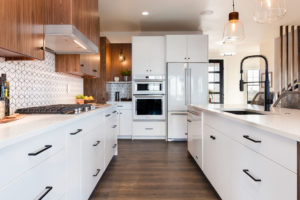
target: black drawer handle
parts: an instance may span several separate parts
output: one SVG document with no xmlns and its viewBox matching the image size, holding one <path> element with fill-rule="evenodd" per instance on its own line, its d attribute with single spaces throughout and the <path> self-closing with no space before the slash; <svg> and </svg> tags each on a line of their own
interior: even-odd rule
<svg viewBox="0 0 300 200">
<path fill-rule="evenodd" d="M 106 117 L 110 117 L 112 115 L 108 114 L 106 115 L 104 116 Z"/>
<path fill-rule="evenodd" d="M 261 179 L 258 179 L 254 177 L 250 174 L 248 169 L 244 169 L 243 172 L 250 177 L 253 181 L 257 182 L 261 182 Z"/>
<path fill-rule="evenodd" d="M 211 135 L 210 137 L 212 140 L 216 140 L 216 137 Z"/>
<path fill-rule="evenodd" d="M 45 191 L 38 199 L 38 200 L 42 200 L 53 188 L 52 186 L 47 186 L 46 188 L 45 186 Z"/>
<path fill-rule="evenodd" d="M 36 156 L 45 151 L 51 148 L 53 146 L 51 145 L 45 145 L 44 148 L 41 149 L 33 153 L 28 153 L 28 156 Z"/>
<path fill-rule="evenodd" d="M 97 169 L 97 170 L 96 174 L 92 175 L 95 177 L 97 177 L 101 170 L 102 169 Z"/>
<path fill-rule="evenodd" d="M 94 144 L 93 145 L 94 147 L 99 145 L 101 142 L 102 141 L 98 141 Z"/>
<path fill-rule="evenodd" d="M 82 64 L 79 66 L 83 67 L 86 65 Z"/>
<path fill-rule="evenodd" d="M 93 69 L 93 72 L 97 72 L 97 70 L 95 69 Z"/>
<path fill-rule="evenodd" d="M 118 147 L 117 146 L 117 144 L 115 144 L 111 147 L 114 148 Z"/>
<path fill-rule="evenodd" d="M 187 120 L 187 122 L 191 123 L 192 121 L 191 120 Z"/>
<path fill-rule="evenodd" d="M 114 125 L 113 127 L 112 125 L 112 128 L 116 128 L 117 126 L 118 125 Z"/>
<path fill-rule="evenodd" d="M 248 135 L 246 135 L 242 136 L 246 139 L 251 141 L 255 143 L 261 143 L 261 141 L 260 140 L 256 140 L 252 138 Z"/>
<path fill-rule="evenodd" d="M 83 131 L 81 130 L 83 129 L 77 129 L 77 131 L 72 133 L 69 134 L 71 135 L 75 135 Z"/>
<path fill-rule="evenodd" d="M 117 113 L 117 111 L 113 111 L 112 113 L 115 114 L 113 113 Z"/>
</svg>

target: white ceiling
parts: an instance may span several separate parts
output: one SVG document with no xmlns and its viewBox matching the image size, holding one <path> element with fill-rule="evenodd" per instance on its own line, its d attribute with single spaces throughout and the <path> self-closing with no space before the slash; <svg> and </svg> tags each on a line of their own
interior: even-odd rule
<svg viewBox="0 0 300 200">
<path fill-rule="evenodd" d="M 159 31 L 201 31 L 210 36 L 210 48 L 218 48 L 216 42 L 221 40 L 224 26 L 228 18 L 228 14 L 232 9 L 232 0 L 99 0 L 100 6 L 101 32 L 130 32 Z M 255 0 L 236 0 L 236 10 L 240 12 L 240 18 L 244 25 L 246 38 L 240 45 L 254 46 L 259 44 L 268 38 L 273 38 L 278 35 L 279 25 L 295 24 L 300 24 L 300 16 L 299 12 L 300 4 L 300 0 L 287 0 L 288 13 L 284 18 L 273 24 L 258 24 L 253 21 L 252 17 Z M 205 10 L 211 10 L 215 13 L 205 16 L 199 14 Z M 150 11 L 150 16 L 144 16 L 141 15 L 141 11 Z"/>
</svg>

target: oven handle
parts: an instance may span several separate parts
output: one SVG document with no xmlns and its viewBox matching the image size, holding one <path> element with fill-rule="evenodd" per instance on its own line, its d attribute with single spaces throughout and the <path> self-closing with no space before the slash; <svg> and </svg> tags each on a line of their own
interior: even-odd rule
<svg viewBox="0 0 300 200">
<path fill-rule="evenodd" d="M 150 94 L 152 95 L 148 94 L 137 94 L 139 95 L 136 94 L 132 95 L 136 98 L 145 97 L 149 98 L 154 97 L 165 97 L 165 95 L 163 94 Z"/>
</svg>

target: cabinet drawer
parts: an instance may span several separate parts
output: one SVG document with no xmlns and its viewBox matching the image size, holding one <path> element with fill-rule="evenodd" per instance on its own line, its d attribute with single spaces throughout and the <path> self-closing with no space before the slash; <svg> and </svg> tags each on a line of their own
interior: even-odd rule
<svg viewBox="0 0 300 200">
<path fill-rule="evenodd" d="M 165 136 L 166 132 L 166 123 L 164 122 L 133 122 L 133 134 L 137 136 Z"/>
<path fill-rule="evenodd" d="M 65 129 L 61 128 L 62 129 L 57 129 L 43 134 L 39 136 L 32 138 L 21 143 L 15 144 L 4 149 L 0 151 L 0 156 L 1 160 L 6 162 L 1 162 L 0 169 L 0 188 L 11 181 L 15 178 L 19 176 L 26 171 L 44 161 L 48 158 L 56 153 L 64 147 Z"/>
<path fill-rule="evenodd" d="M 131 110 L 132 108 L 132 103 L 131 102 L 129 103 L 117 103 L 117 109 L 120 110 Z"/>
<path fill-rule="evenodd" d="M 65 154 L 64 150 L 60 151 L 60 152 L 48 159 L 40 165 L 36 166 L 37 167 L 31 169 L 19 178 L 10 183 L 0 190 L 0 199 L 15 200 L 20 200 L 18 199 L 27 200 L 39 199 L 42 195 L 46 194 L 43 200 L 55 200 L 59 199 L 64 195 L 65 189 L 65 167 L 64 162 Z"/>
<path fill-rule="evenodd" d="M 268 159 L 246 147 L 240 144 L 237 150 L 241 156 L 240 161 L 235 163 L 236 164 L 233 168 L 233 183 L 234 191 L 231 200 L 284 200 L 282 199 L 297 200 L 297 175 L 289 170 Z M 235 168 L 239 165 L 239 169 Z"/>
<path fill-rule="evenodd" d="M 205 113 L 205 123 L 224 134 L 242 144 L 250 148 L 256 152 L 265 156 L 270 159 L 291 170 L 296 173 L 297 171 L 297 146 L 296 142 L 274 134 L 249 126 L 238 123 L 218 116 Z"/>
</svg>

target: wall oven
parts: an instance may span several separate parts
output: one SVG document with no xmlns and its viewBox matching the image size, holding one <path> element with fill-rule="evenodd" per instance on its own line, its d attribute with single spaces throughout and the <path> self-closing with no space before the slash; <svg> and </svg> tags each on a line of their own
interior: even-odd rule
<svg viewBox="0 0 300 200">
<path fill-rule="evenodd" d="M 133 101 L 134 107 L 133 105 L 134 110 L 133 119 L 136 120 L 165 120 L 165 96 L 164 94 L 158 95 L 160 94 L 150 94 L 144 95 L 140 94 L 137 94 L 133 95 Z"/>
</svg>

